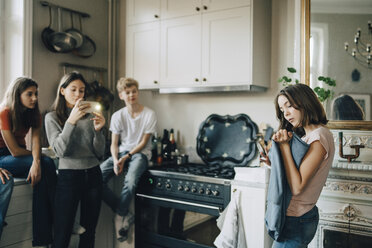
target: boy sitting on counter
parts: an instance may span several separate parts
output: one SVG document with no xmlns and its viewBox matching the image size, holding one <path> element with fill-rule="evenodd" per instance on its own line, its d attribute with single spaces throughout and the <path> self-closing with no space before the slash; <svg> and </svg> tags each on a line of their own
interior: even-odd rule
<svg viewBox="0 0 372 248">
<path fill-rule="evenodd" d="M 116 214 L 114 218 L 115 234 L 120 243 L 128 239 L 128 231 L 134 220 L 133 214 L 129 212 L 129 207 L 135 191 L 136 186 L 141 176 L 148 167 L 148 162 L 151 155 L 151 142 L 149 142 L 152 135 L 156 130 L 156 124 L 157 122 L 155 112 L 149 108 L 139 103 L 139 84 L 135 79 L 129 78 L 120 78 L 117 83 L 117 87 L 119 98 L 124 101 L 125 106 L 112 115 L 110 126 L 110 130 L 112 133 L 112 139 L 110 148 L 111 156 L 105 161 L 101 165 L 103 180 L 103 200 Z M 117 197 L 107 184 L 114 175 L 119 176 L 125 169 L 127 173 L 124 180 L 120 197 Z"/>
</svg>

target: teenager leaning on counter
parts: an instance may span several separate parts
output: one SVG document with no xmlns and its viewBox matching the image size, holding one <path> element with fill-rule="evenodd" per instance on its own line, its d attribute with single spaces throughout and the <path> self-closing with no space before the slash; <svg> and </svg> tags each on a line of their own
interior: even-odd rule
<svg viewBox="0 0 372 248">
<path fill-rule="evenodd" d="M 55 165 L 52 159 L 41 155 L 40 135 L 41 125 L 42 122 L 38 104 L 38 85 L 34 80 L 24 77 L 19 77 L 8 88 L 1 106 L 0 115 L 0 127 L 1 131 L 0 140 L 0 167 L 11 173 L 13 177 L 22 178 L 26 178 L 31 184 L 33 188 L 32 218 L 33 220 L 33 246 L 45 246 L 52 243 L 52 236 L 53 212 L 56 176 Z M 26 145 L 25 136 L 31 129 L 32 151 L 26 149 Z M 1 205 L 2 211 L 7 209 L 7 204 Z M 5 202 L 9 204 L 8 198 Z"/>
</svg>

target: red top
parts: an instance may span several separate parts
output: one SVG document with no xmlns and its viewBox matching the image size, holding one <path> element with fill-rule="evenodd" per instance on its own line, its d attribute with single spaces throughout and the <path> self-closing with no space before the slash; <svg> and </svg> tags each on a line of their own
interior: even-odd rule
<svg viewBox="0 0 372 248">
<path fill-rule="evenodd" d="M 0 130 L 12 130 L 12 124 L 10 112 L 9 108 L 5 107 L 7 108 L 3 108 L 0 112 Z M 24 128 L 21 130 L 17 131 L 14 133 L 13 133 L 17 142 L 19 146 L 26 146 L 26 144 L 25 137 L 28 132 L 30 128 Z M 2 148 L 7 147 L 5 143 L 4 139 L 0 131 L 0 148 Z M 41 120 L 41 115 L 40 117 L 40 122 Z"/>
</svg>

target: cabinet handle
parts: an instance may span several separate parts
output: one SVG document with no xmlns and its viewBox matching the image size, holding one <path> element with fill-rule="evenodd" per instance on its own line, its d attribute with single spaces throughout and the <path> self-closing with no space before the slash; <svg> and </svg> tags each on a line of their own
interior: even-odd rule
<svg viewBox="0 0 372 248">
<path fill-rule="evenodd" d="M 157 84 L 158 84 L 158 80 L 157 82 L 156 80 L 152 83 Z"/>
<path fill-rule="evenodd" d="M 200 80 L 197 78 L 195 78 L 195 82 L 198 82 Z"/>
<path fill-rule="evenodd" d="M 196 11 L 200 11 L 200 8 L 198 7 L 196 7 Z"/>
<path fill-rule="evenodd" d="M 156 13 L 154 16 L 155 18 L 159 18 L 159 17 Z"/>
<path fill-rule="evenodd" d="M 206 82 L 208 80 L 205 78 L 203 78 L 203 81 Z"/>
<path fill-rule="evenodd" d="M 206 9 L 207 11 L 208 7 L 204 5 L 203 7 L 205 11 Z"/>
</svg>

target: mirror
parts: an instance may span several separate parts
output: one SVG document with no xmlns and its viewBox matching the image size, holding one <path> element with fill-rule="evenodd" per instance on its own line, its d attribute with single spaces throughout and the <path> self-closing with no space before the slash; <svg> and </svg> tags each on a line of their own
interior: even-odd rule
<svg viewBox="0 0 372 248">
<path fill-rule="evenodd" d="M 369 54 L 367 51 L 367 44 L 372 45 L 372 1 L 360 0 L 302 0 L 302 18 L 301 33 L 302 37 L 301 48 L 301 81 L 308 83 L 313 89 L 317 86 L 327 87 L 318 80 L 319 76 L 329 77 L 336 80 L 336 87 L 329 87 L 334 93 L 333 97 L 324 103 L 326 109 L 327 115 L 330 120 L 329 127 L 336 129 L 347 129 L 372 130 L 371 112 L 372 82 L 372 57 L 370 66 L 366 63 Z M 353 49 L 359 49 L 360 55 L 357 50 L 353 57 Z M 353 105 L 355 105 L 355 110 L 347 110 Z M 357 45 L 354 41 L 356 35 L 358 39 Z"/>
</svg>

